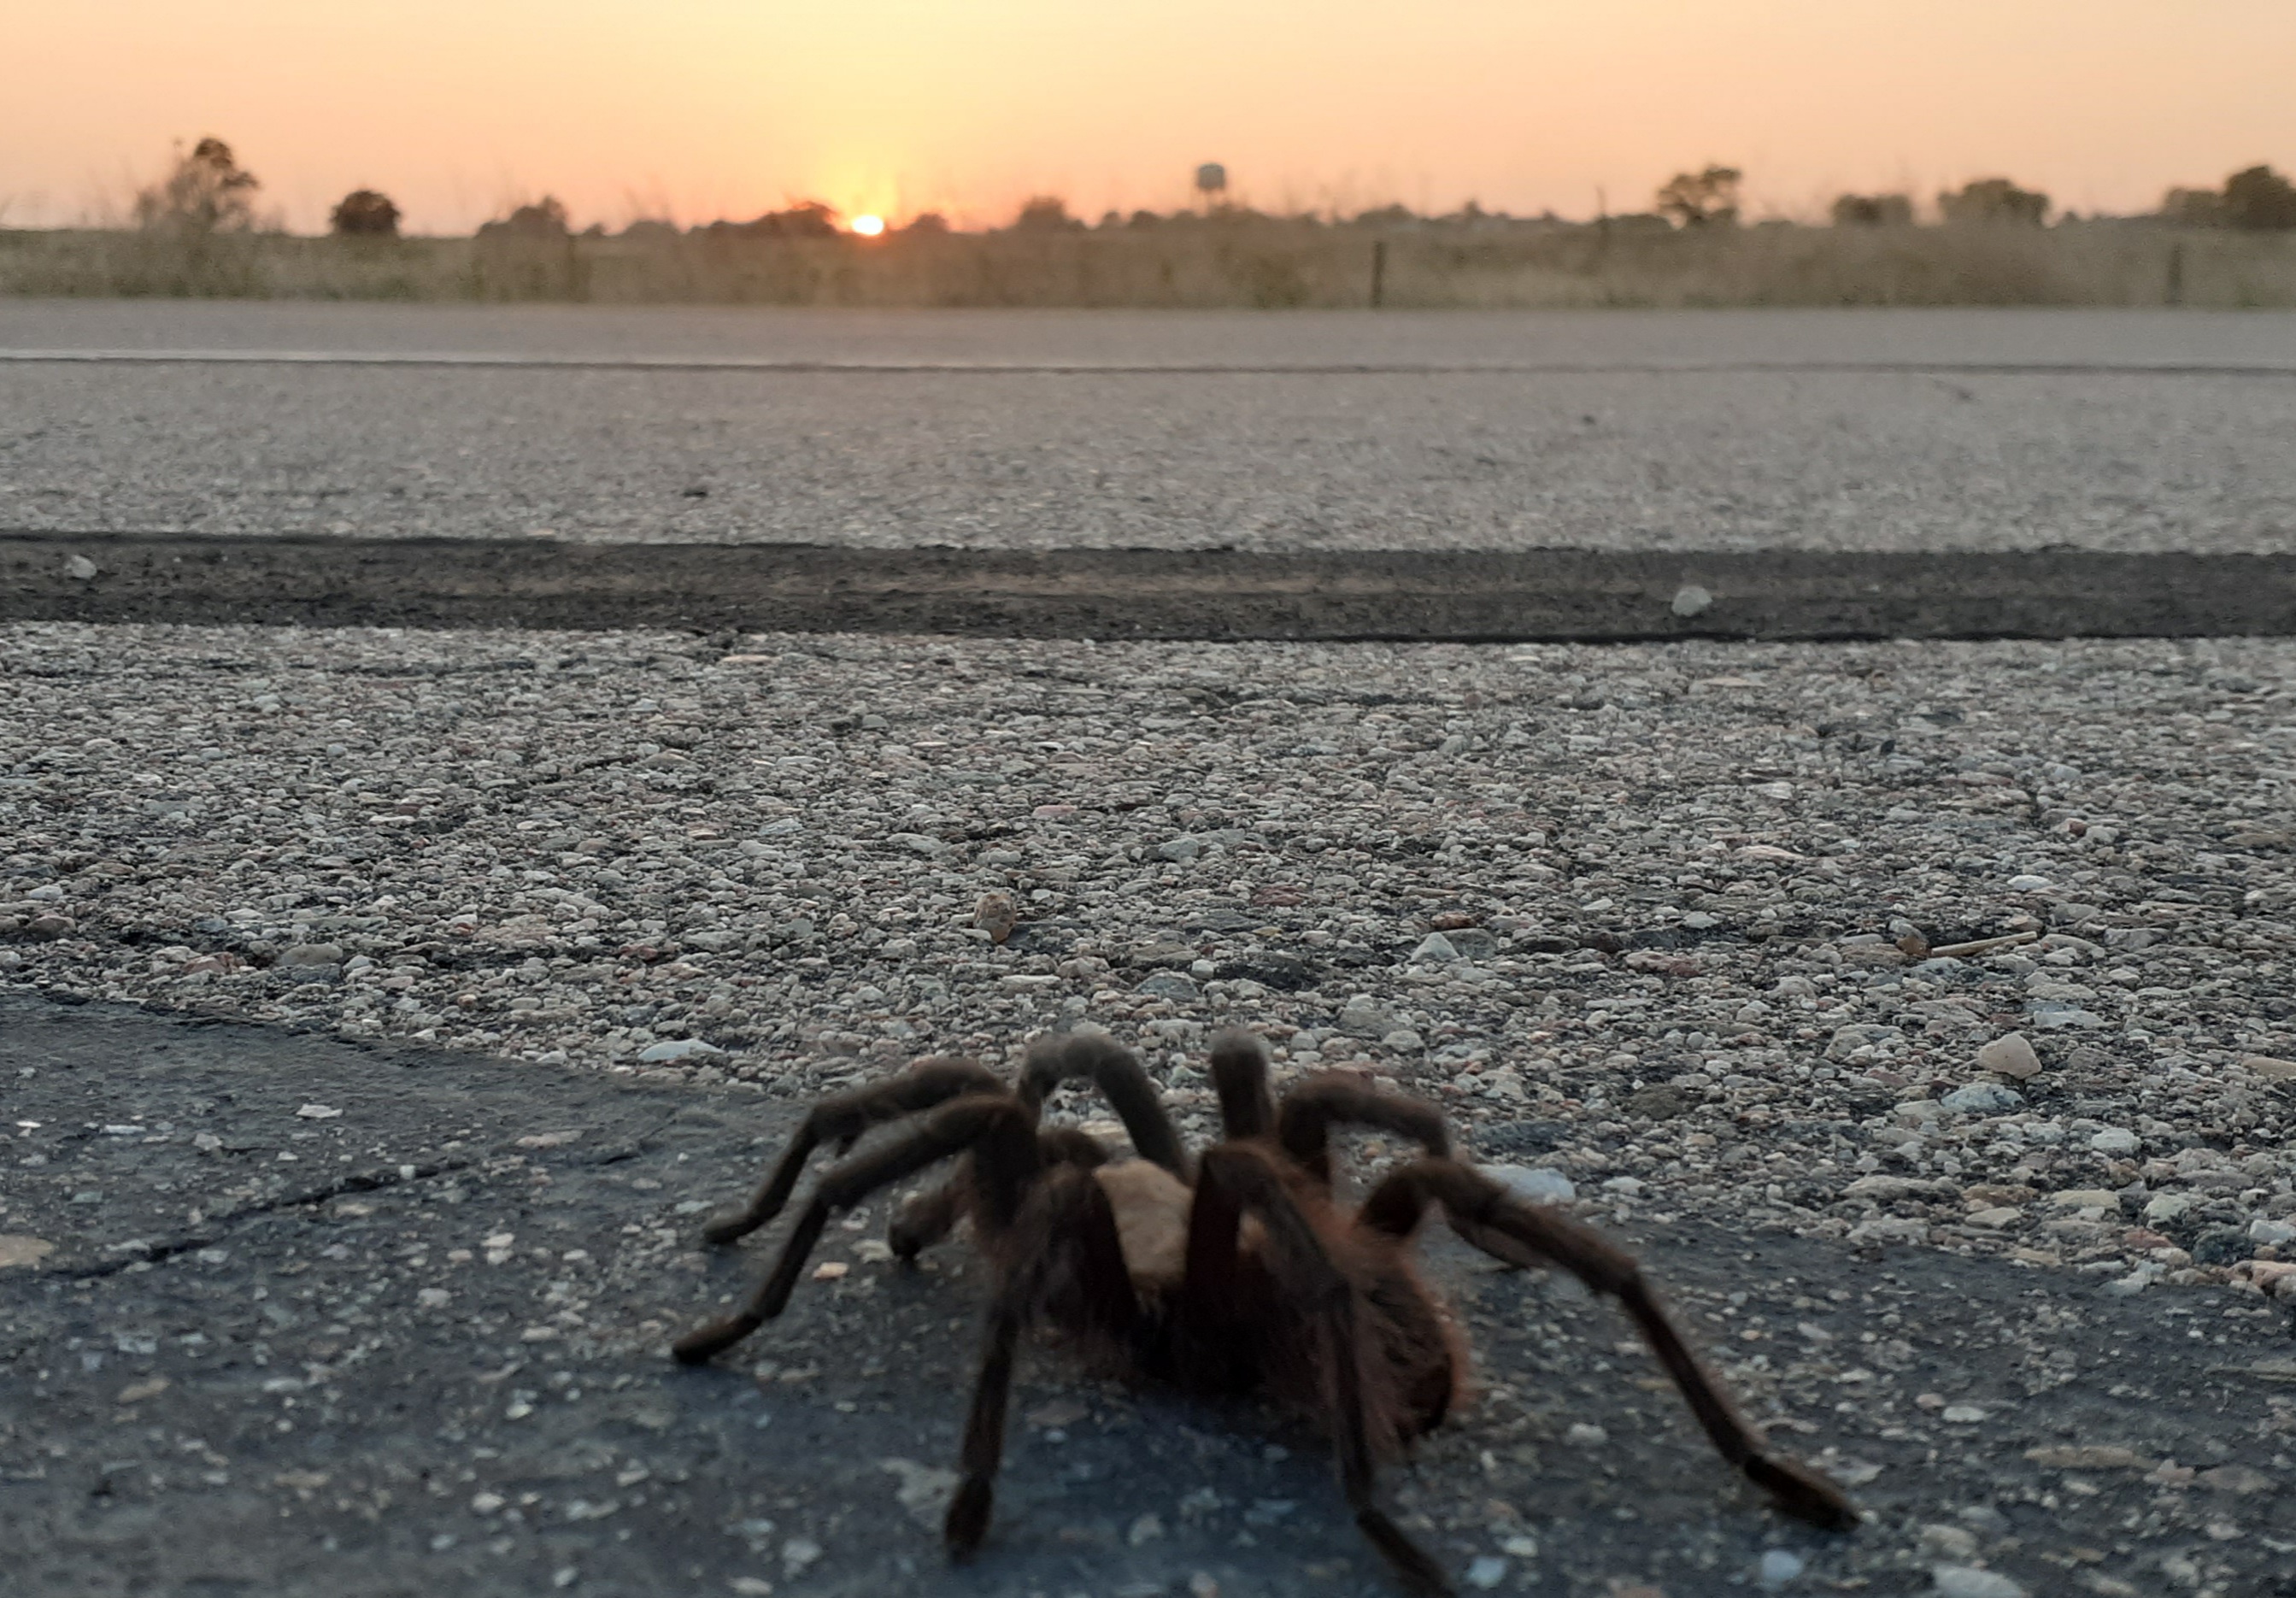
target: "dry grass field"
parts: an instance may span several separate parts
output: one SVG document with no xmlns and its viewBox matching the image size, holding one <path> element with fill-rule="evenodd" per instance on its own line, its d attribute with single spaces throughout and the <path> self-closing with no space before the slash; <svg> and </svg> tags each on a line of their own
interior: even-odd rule
<svg viewBox="0 0 2296 1598">
<path fill-rule="evenodd" d="M 155 231 L 0 231 L 0 294 L 918 307 L 1341 307 L 1371 303 L 1376 266 L 1382 304 L 1397 307 L 1959 306 L 2189 306 L 2211 308 L 2296 307 L 2296 234 L 2070 222 L 2053 227 L 1767 225 L 1677 231 L 1629 225 L 1369 227 L 1252 220 L 1127 229 L 760 239 L 701 233 L 643 237 L 356 239 L 244 233 L 188 236 Z"/>
</svg>

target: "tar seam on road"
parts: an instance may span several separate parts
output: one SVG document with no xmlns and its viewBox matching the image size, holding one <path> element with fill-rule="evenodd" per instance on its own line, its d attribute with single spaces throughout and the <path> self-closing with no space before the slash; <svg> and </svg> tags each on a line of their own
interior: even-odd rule
<svg viewBox="0 0 2296 1598">
<path fill-rule="evenodd" d="M 335 626 L 623 627 L 1161 640 L 1477 642 L 2296 635 L 2296 554 L 2117 553 L 2062 547 L 2017 552 L 1360 551 L 867 549 L 790 544 L 746 545 L 0 531 L 0 620 Z"/>
<path fill-rule="evenodd" d="M 817 360 L 744 356 L 565 356 L 538 353 L 342 351 L 308 350 L 0 348 L 0 365 L 193 365 L 634 371 L 885 374 L 1218 376 L 1659 375 L 1783 373 L 1905 375 L 2125 376 L 2296 378 L 2296 365 L 2263 364 L 1906 361 L 1800 361 L 1161 363 L 959 360 Z"/>
</svg>

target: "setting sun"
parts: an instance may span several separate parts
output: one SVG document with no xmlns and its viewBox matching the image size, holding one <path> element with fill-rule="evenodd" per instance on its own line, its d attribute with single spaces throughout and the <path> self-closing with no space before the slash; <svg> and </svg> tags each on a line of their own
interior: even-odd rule
<svg viewBox="0 0 2296 1598">
<path fill-rule="evenodd" d="M 850 225 L 853 234 L 873 238 L 884 233 L 886 224 L 881 217 L 872 214 L 863 214 L 853 218 Z"/>
</svg>

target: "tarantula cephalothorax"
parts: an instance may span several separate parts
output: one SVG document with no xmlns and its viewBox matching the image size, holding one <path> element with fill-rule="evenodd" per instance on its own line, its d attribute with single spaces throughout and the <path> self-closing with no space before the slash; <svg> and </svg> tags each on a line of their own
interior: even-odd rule
<svg viewBox="0 0 2296 1598">
<path fill-rule="evenodd" d="M 1849 1527 L 1857 1512 L 1839 1487 L 1809 1468 L 1772 1455 L 1691 1352 L 1629 1256 L 1561 1211 L 1525 1202 L 1452 1156 L 1445 1119 L 1434 1107 L 1333 1072 L 1305 1078 L 1278 1102 L 1270 1094 L 1266 1053 L 1254 1037 L 1232 1031 L 1215 1039 L 1210 1058 L 1225 1140 L 1191 1158 L 1136 1057 L 1105 1038 L 1074 1035 L 1041 1040 L 1029 1051 L 1017 1093 L 972 1060 L 922 1059 L 901 1075 L 816 1102 L 772 1174 L 744 1209 L 711 1222 L 707 1239 L 727 1243 L 767 1223 L 788 1201 L 810 1151 L 826 1141 L 847 1151 L 872 1125 L 914 1117 L 897 1134 L 826 1172 L 774 1266 L 738 1313 L 693 1332 L 674 1348 L 681 1362 L 704 1363 L 780 1313 L 829 1217 L 940 1160 L 963 1156 L 949 1181 L 907 1201 L 890 1224 L 890 1246 L 907 1260 L 968 1216 L 996 1280 L 985 1342 L 944 1535 L 953 1555 L 970 1555 L 988 1528 L 1018 1339 L 1034 1323 L 1059 1331 L 1125 1373 L 1212 1393 L 1268 1391 L 1328 1417 L 1341 1487 L 1359 1528 L 1414 1592 L 1450 1592 L 1442 1571 L 1374 1502 L 1373 1463 L 1442 1422 L 1464 1376 L 1465 1351 L 1455 1324 L 1413 1267 L 1410 1240 L 1431 1202 L 1465 1241 L 1505 1262 L 1569 1269 L 1632 1316 L 1718 1449 L 1789 1513 L 1824 1527 Z M 1362 1124 L 1416 1142 L 1425 1153 L 1392 1170 L 1352 1209 L 1332 1195 L 1328 1137 L 1333 1124 Z M 1039 1127 L 1045 1097 L 1069 1078 L 1090 1078 L 1117 1110 L 1139 1159 L 1119 1160 L 1082 1131 Z"/>
</svg>

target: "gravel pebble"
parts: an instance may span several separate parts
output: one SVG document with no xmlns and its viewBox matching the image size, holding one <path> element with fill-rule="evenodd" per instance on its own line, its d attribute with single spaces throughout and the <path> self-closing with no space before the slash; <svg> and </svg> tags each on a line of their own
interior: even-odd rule
<svg viewBox="0 0 2296 1598">
<path fill-rule="evenodd" d="M 2032 1078 L 2041 1073 L 2042 1065 L 2030 1041 L 2021 1033 L 2013 1032 L 1984 1045 L 1977 1051 L 1976 1062 L 1980 1069 L 2021 1080 Z"/>
<path fill-rule="evenodd" d="M 734 1081 L 802 1098 L 942 1052 L 1007 1062 L 1039 1030 L 1097 1026 L 1138 1050 L 1192 1135 L 1211 1124 L 1202 1040 L 1234 1020 L 1262 1029 L 1283 1076 L 1338 1066 L 1439 1102 L 1472 1158 L 1551 1175 L 1603 1216 L 1696 1215 L 1886 1247 L 1923 1246 L 2257 1294 L 2255 1222 L 2296 1218 L 2289 1130 L 2296 874 L 2284 789 L 2296 732 L 2296 646 L 2267 641 L 1798 646 L 1323 646 L 34 625 L 0 628 L 0 666 L 13 705 L 0 745 L 0 980 L 61 992 L 482 1049 L 547 1066 Z M 2051 1066 L 2012 1088 L 1965 1077 L 2034 1027 L 2052 1031 Z"/>
</svg>

